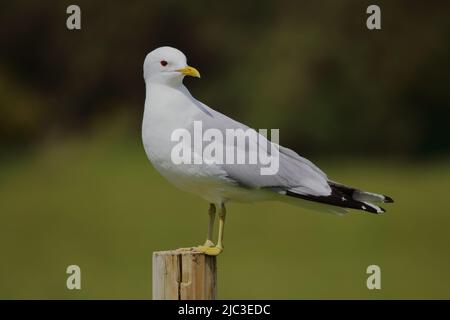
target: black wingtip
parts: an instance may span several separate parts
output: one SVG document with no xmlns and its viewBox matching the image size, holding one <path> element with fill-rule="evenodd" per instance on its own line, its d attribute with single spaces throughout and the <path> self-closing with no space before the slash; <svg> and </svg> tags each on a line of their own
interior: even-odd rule
<svg viewBox="0 0 450 320">
<path fill-rule="evenodd" d="M 394 203 L 394 201 L 391 197 L 384 195 L 384 197 L 383 201 L 386 203 Z"/>
<path fill-rule="evenodd" d="M 370 206 L 366 204 L 362 205 L 361 205 L 359 209 L 364 211 L 367 212 L 374 214 L 381 214 L 386 212 L 387 211 L 383 208 L 378 206 Z"/>
</svg>

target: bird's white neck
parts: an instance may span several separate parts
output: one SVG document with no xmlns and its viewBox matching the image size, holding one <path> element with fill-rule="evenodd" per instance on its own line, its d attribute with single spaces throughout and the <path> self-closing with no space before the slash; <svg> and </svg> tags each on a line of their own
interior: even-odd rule
<svg viewBox="0 0 450 320">
<path fill-rule="evenodd" d="M 172 116 L 177 116 L 185 113 L 190 105 L 191 98 L 193 99 L 186 87 L 181 83 L 177 86 L 170 85 L 146 81 L 146 91 L 145 106 L 144 117 L 149 116 L 149 109 L 154 110 L 153 114 L 155 117 L 155 112 L 167 115 L 172 112 Z"/>
<path fill-rule="evenodd" d="M 147 78 L 145 78 L 145 82 L 147 87 L 150 85 L 164 85 L 176 89 L 182 86 L 183 86 L 183 82 L 184 76 L 182 75 L 173 76 L 173 75 L 170 76 L 158 74 L 157 75 L 151 76 Z"/>
</svg>

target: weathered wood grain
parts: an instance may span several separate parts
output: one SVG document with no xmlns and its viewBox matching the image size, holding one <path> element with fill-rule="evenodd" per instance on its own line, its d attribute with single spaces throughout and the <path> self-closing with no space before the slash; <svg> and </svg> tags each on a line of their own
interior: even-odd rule
<svg viewBox="0 0 450 320">
<path fill-rule="evenodd" d="M 154 300 L 211 300 L 216 298 L 217 268 L 216 261 L 216 257 L 206 255 L 192 248 L 179 249 L 168 251 L 159 251 L 153 253 L 153 270 L 152 274 L 153 288 L 152 295 Z"/>
</svg>

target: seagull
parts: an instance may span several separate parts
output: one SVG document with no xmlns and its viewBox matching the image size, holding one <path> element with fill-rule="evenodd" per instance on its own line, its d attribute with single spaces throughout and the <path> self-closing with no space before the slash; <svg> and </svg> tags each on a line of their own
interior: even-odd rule
<svg viewBox="0 0 450 320">
<path fill-rule="evenodd" d="M 227 129 L 249 129 L 249 127 L 211 108 L 193 97 L 183 83 L 184 76 L 201 78 L 198 70 L 188 65 L 186 57 L 180 50 L 166 46 L 153 50 L 146 56 L 143 67 L 146 92 L 142 129 L 143 144 L 147 157 L 159 173 L 178 188 L 198 195 L 209 203 L 209 221 L 206 242 L 195 248 L 208 255 L 219 255 L 223 250 L 223 240 L 226 211 L 225 204 L 230 202 L 282 201 L 308 209 L 342 215 L 350 208 L 376 214 L 386 211 L 374 203 L 392 203 L 393 199 L 385 195 L 368 192 L 330 180 L 325 173 L 314 164 L 294 151 L 277 144 L 279 167 L 275 174 L 261 175 L 261 164 L 235 164 L 201 161 L 190 163 L 174 163 L 173 158 L 173 149 L 177 142 L 173 138 L 173 133 L 180 128 L 194 134 L 195 123 L 200 122 L 205 129 L 214 129 L 225 134 Z M 216 211 L 218 211 L 219 227 L 217 245 L 212 241 Z M 224 149 L 247 153 L 252 152 L 248 148 L 237 150 L 239 146 L 230 145 L 228 141 L 222 141 Z M 192 157 L 202 160 L 203 155 L 194 149 L 190 149 Z"/>
</svg>

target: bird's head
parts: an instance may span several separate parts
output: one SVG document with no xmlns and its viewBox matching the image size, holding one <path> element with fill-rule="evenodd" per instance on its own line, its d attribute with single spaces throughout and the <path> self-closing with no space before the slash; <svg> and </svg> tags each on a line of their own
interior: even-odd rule
<svg viewBox="0 0 450 320">
<path fill-rule="evenodd" d="M 179 50 L 168 46 L 158 48 L 152 51 L 146 56 L 143 69 L 144 71 L 144 78 L 146 82 L 152 83 L 165 84 L 175 86 L 180 84 L 185 76 L 200 77 L 200 73 L 194 68 L 187 65 L 186 56 Z"/>
</svg>

